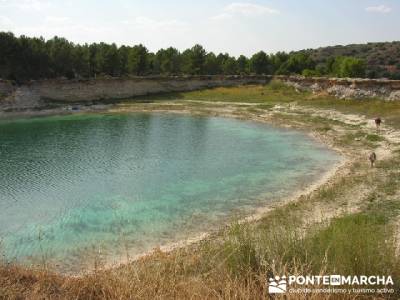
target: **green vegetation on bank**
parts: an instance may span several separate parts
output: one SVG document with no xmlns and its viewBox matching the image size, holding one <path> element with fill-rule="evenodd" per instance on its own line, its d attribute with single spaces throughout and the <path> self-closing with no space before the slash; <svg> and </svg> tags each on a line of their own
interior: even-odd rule
<svg viewBox="0 0 400 300">
<path fill-rule="evenodd" d="M 353 57 L 361 60 L 366 63 L 366 77 L 371 78 L 385 78 L 400 79 L 400 41 L 396 41 L 392 42 L 381 42 L 361 44 L 352 44 L 344 46 L 339 45 L 335 46 L 323 47 L 316 49 L 303 50 L 311 55 L 312 59 L 319 65 L 324 65 L 327 61 L 333 57 Z"/>
<path fill-rule="evenodd" d="M 289 87 L 279 80 L 274 80 L 266 85 L 248 85 L 232 87 L 221 87 L 184 92 L 166 93 L 156 94 L 145 96 L 138 96 L 138 99 L 149 100 L 147 101 L 168 100 L 194 100 L 216 102 L 234 102 L 257 103 L 266 103 L 270 104 L 285 103 L 299 100 L 304 101 L 313 95 L 307 92 L 297 93 L 293 87 Z"/>
<path fill-rule="evenodd" d="M 153 95 L 137 98 L 147 101 L 170 100 L 192 100 L 222 102 L 236 102 L 259 103 L 260 108 L 272 107 L 273 105 L 286 104 L 291 103 L 311 107 L 315 107 L 323 109 L 333 109 L 348 114 L 361 114 L 371 118 L 382 117 L 385 123 L 396 128 L 400 128 L 400 103 L 393 101 L 383 101 L 379 99 L 360 100 L 340 99 L 327 95 L 322 96 L 314 95 L 310 92 L 297 92 L 294 87 L 290 87 L 278 80 L 274 80 L 266 85 L 249 85 L 234 87 L 221 87 L 194 91 L 182 93 L 172 93 Z"/>
<path fill-rule="evenodd" d="M 349 55 L 333 55 L 317 60 L 309 50 L 288 53 L 280 52 L 268 55 L 264 51 L 260 51 L 249 57 L 242 55 L 236 58 L 226 53 L 215 54 L 207 51 L 200 45 L 196 45 L 182 52 L 174 48 L 161 49 L 154 53 L 150 52 L 144 45 L 128 46 L 118 46 L 114 44 L 98 43 L 78 45 L 58 36 L 48 40 L 23 36 L 17 37 L 9 32 L 0 32 L 0 78 L 21 82 L 33 79 L 56 78 L 63 77 L 70 78 L 93 78 L 99 76 L 111 76 L 115 77 L 132 75 L 136 76 L 157 75 L 181 75 L 185 74 L 208 75 L 267 74 L 301 74 L 307 76 L 366 77 L 366 75 L 374 77 L 381 74 L 395 79 L 398 73 L 371 73 L 367 60 Z"/>
</svg>

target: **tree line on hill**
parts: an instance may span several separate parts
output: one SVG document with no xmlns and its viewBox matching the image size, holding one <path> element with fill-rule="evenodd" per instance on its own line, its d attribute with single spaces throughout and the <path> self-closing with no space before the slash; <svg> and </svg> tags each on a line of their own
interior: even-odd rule
<svg viewBox="0 0 400 300">
<path fill-rule="evenodd" d="M 330 58 L 340 56 L 351 56 L 365 61 L 366 65 L 366 77 L 371 78 L 383 78 L 400 79 L 400 41 L 393 41 L 391 42 L 379 42 L 360 44 L 339 45 L 324 47 L 313 49 L 301 50 L 308 53 L 317 64 L 317 65 L 325 63 Z"/>
<path fill-rule="evenodd" d="M 207 51 L 200 45 L 196 45 L 182 52 L 172 47 L 159 50 L 155 53 L 150 52 L 145 46 L 141 45 L 119 47 L 115 44 L 97 43 L 80 45 L 71 42 L 64 38 L 56 37 L 46 41 L 42 38 L 32 38 L 24 36 L 17 37 L 9 32 L 0 32 L 0 78 L 21 82 L 29 80 L 64 77 L 69 79 L 78 78 L 94 78 L 100 76 L 107 76 L 118 77 L 131 75 L 135 76 L 158 75 L 219 75 L 260 74 L 277 74 L 281 75 L 298 74 L 306 76 L 365 77 L 366 65 L 364 60 L 348 56 L 329 57 L 324 63 L 316 63 L 310 54 L 304 51 L 287 53 L 283 52 L 268 55 L 264 51 L 260 51 L 249 57 L 242 55 L 236 58 L 226 53 L 215 54 Z"/>
</svg>

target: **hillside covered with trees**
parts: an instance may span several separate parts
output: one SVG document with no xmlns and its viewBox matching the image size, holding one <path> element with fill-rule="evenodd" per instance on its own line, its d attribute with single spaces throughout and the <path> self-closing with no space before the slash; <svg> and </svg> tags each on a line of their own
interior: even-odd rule
<svg viewBox="0 0 400 300">
<path fill-rule="evenodd" d="M 332 60 L 333 57 L 343 56 L 344 57 L 352 57 L 363 60 L 366 65 L 366 77 L 373 78 L 383 78 L 381 77 L 396 79 L 400 79 L 400 41 L 394 42 L 371 43 L 363 44 L 355 44 L 344 46 L 332 46 L 302 51 L 310 55 L 317 65 L 317 68 L 323 68 L 326 63 Z"/>
<path fill-rule="evenodd" d="M 100 76 L 111 76 L 116 77 L 127 76 L 166 75 L 204 75 L 269 74 L 301 74 L 307 76 L 364 77 L 386 77 L 400 80 L 400 42 L 359 45 L 339 46 L 287 53 L 281 52 L 269 55 L 263 51 L 258 52 L 250 57 L 240 56 L 236 58 L 226 53 L 215 54 L 207 51 L 200 45 L 196 45 L 182 52 L 174 48 L 161 49 L 155 53 L 150 52 L 144 45 L 128 46 L 118 46 L 114 44 L 99 43 L 79 45 L 59 37 L 48 40 L 23 36 L 17 37 L 9 32 L 0 32 L 0 78 L 21 82 L 29 80 L 64 77 L 69 79 L 78 78 L 92 78 Z"/>
</svg>

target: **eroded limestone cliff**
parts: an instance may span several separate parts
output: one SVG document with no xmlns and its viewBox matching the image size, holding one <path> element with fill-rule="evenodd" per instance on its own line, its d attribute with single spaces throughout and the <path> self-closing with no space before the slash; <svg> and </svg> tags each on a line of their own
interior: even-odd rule
<svg viewBox="0 0 400 300">
<path fill-rule="evenodd" d="M 329 78 L 310 78 L 295 76 L 276 76 L 289 85 L 294 87 L 299 90 L 305 91 L 310 91 L 314 93 L 326 93 L 341 99 L 369 99 L 374 98 L 392 101 L 396 100 L 400 100 L 400 80 L 368 79 L 351 79 Z"/>
<path fill-rule="evenodd" d="M 90 104 L 95 102 L 108 101 L 113 101 L 151 94 L 170 92 L 182 92 L 205 88 L 225 86 L 233 86 L 247 84 L 265 84 L 272 78 L 268 76 L 192 76 L 188 77 L 149 77 L 127 78 L 114 78 L 82 80 L 47 80 L 35 81 L 19 86 L 6 81 L 0 81 L 0 109 L 9 111 L 34 109 L 38 109 L 52 105 L 61 105 L 77 103 L 83 103 Z"/>
<path fill-rule="evenodd" d="M 78 80 L 48 80 L 34 81 L 21 85 L 17 85 L 9 81 L 0 81 L 0 111 L 12 111 L 39 110 L 51 106 L 59 106 L 78 103 L 85 104 L 113 101 L 151 94 L 170 92 L 181 92 L 206 88 L 226 86 L 234 86 L 248 84 L 265 84 L 273 79 L 277 79 L 302 91 L 306 90 L 315 93 L 325 93 L 340 98 L 346 98 L 365 99 L 376 98 L 391 101 L 400 100 L 400 81 L 394 80 L 352 79 L 318 78 L 308 78 L 296 76 L 188 76 L 184 77 L 153 77 L 117 78 Z"/>
</svg>

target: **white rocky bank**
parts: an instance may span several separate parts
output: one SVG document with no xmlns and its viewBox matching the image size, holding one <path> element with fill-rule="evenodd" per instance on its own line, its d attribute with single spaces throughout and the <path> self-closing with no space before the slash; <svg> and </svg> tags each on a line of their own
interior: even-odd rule
<svg viewBox="0 0 400 300">
<path fill-rule="evenodd" d="M 316 94 L 326 93 L 340 99 L 381 99 L 389 101 L 393 101 L 400 100 L 400 81 L 396 80 L 370 79 L 353 79 L 349 78 L 345 79 L 333 78 L 314 78 L 296 77 L 282 77 L 282 79 L 287 85 L 295 87 L 298 91 L 310 91 Z"/>
</svg>

